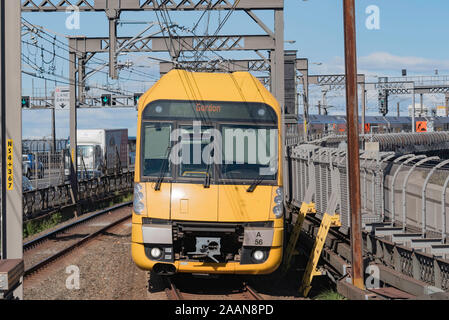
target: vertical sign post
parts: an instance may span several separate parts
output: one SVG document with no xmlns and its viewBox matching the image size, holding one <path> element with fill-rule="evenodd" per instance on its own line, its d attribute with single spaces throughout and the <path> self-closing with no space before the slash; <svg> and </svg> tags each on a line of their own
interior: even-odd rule
<svg viewBox="0 0 449 320">
<path fill-rule="evenodd" d="M 1 260 L 16 260 L 20 261 L 23 257 L 22 222 L 22 120 L 21 93 L 21 1 L 0 0 L 0 99 L 1 121 L 1 197 Z M 12 295 L 20 299 L 23 295 L 22 286 L 19 282 L 14 288 L 7 288 L 13 290 Z"/>
</svg>

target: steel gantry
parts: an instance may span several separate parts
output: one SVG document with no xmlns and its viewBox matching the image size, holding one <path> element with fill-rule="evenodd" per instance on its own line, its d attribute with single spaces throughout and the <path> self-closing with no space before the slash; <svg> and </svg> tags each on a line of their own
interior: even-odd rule
<svg viewBox="0 0 449 320">
<path fill-rule="evenodd" d="M 283 9 L 283 1 L 277 0 L 258 0 L 256 1 L 248 0 L 168 0 L 164 1 L 148 0 L 64 0 L 21 0 L 22 12 L 30 12 L 41 11 L 45 12 L 60 11 L 64 12 L 72 6 L 77 6 L 81 12 L 104 11 L 109 9 L 113 9 L 123 11 L 150 11 L 166 9 L 171 10 L 231 10 L 235 5 L 235 10 L 246 10 L 259 9 L 268 10 Z"/>
<path fill-rule="evenodd" d="M 230 72 L 245 71 L 270 72 L 270 64 L 269 60 L 258 59 L 250 60 L 223 60 L 215 59 L 217 60 L 201 61 L 183 61 L 182 63 L 178 62 L 160 62 L 159 65 L 161 75 L 165 74 L 174 68 L 178 67 L 180 65 L 184 69 L 191 71 L 195 70 L 198 71 L 214 72 L 219 71 L 226 71 Z"/>
<path fill-rule="evenodd" d="M 446 116 L 449 105 L 449 79 L 445 76 L 439 76 L 437 77 L 431 77 L 431 79 L 426 79 L 425 77 L 383 78 L 385 80 L 374 83 L 366 83 L 367 90 L 374 90 L 378 91 L 383 90 L 389 94 L 400 95 L 407 94 L 412 95 L 412 132 L 416 132 L 415 115 L 416 111 L 415 100 L 415 95 L 420 93 L 421 99 L 420 108 L 421 106 L 421 115 L 423 112 L 423 94 L 445 94 L 446 110 Z"/>
<path fill-rule="evenodd" d="M 273 52 L 274 56 L 272 63 L 275 70 L 274 75 L 274 86 L 273 90 L 280 103 L 283 103 L 283 78 L 284 20 L 283 14 L 284 8 L 284 0 L 182 0 L 169 0 L 165 1 L 149 0 L 146 1 L 138 0 L 66 0 L 62 1 L 58 0 L 21 0 L 22 12 L 66 12 L 69 10 L 76 10 L 80 12 L 105 12 L 109 22 L 109 40 L 111 45 L 107 47 L 110 54 L 109 61 L 111 78 L 116 78 L 117 75 L 115 66 L 116 58 L 116 49 L 120 46 L 117 42 L 117 24 L 120 17 L 120 13 L 124 11 L 161 11 L 165 10 L 174 11 L 226 10 L 237 10 L 246 12 L 250 18 L 260 26 L 275 43 Z M 274 11 L 274 31 L 266 26 L 263 22 L 252 10 L 270 10 Z M 212 36 L 208 38 L 220 42 L 221 36 Z"/>
<path fill-rule="evenodd" d="M 328 91 L 335 90 L 344 90 L 346 86 L 346 75 L 342 74 L 326 75 L 309 75 L 308 64 L 308 58 L 296 59 L 296 68 L 299 73 L 298 79 L 303 87 L 303 100 L 304 108 L 303 112 L 305 136 L 307 137 L 307 129 L 309 110 L 309 85 L 318 85 L 324 88 Z M 360 87 L 361 93 L 362 127 L 364 129 L 365 119 L 366 101 L 365 74 L 357 74 L 357 83 Z"/>
<path fill-rule="evenodd" d="M 138 0 L 36 0 L 20 0 L 22 12 L 66 12 L 70 11 L 89 12 L 105 12 L 109 25 L 109 38 L 94 38 L 76 37 L 69 40 L 70 50 L 69 54 L 70 66 L 69 70 L 70 78 L 70 132 L 72 168 L 77 168 L 76 139 L 76 125 L 77 108 L 85 102 L 83 92 L 85 81 L 85 65 L 96 53 L 109 52 L 109 74 L 112 79 L 118 78 L 117 67 L 117 53 L 122 52 L 156 52 L 169 51 L 173 61 L 177 61 L 178 56 L 181 51 L 200 51 L 208 49 L 214 51 L 247 50 L 268 50 L 270 54 L 270 66 L 272 78 L 272 92 L 282 106 L 284 106 L 284 0 L 170 0 L 164 1 L 150 0 L 146 1 Z M 243 11 L 265 31 L 266 35 L 248 36 L 236 35 L 190 36 L 170 37 L 170 43 L 175 44 L 167 48 L 167 37 L 117 37 L 117 27 L 121 12 L 126 11 L 166 11 L 164 10 L 177 11 L 222 10 L 232 11 L 236 10 Z M 274 14 L 274 31 L 267 26 L 252 10 L 272 10 Z M 77 190 L 77 175 L 72 171 L 73 190 Z"/>
</svg>

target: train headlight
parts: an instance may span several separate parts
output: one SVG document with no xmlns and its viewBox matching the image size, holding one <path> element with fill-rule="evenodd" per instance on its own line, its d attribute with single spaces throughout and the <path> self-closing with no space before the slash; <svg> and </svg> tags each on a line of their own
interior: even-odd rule
<svg viewBox="0 0 449 320">
<path fill-rule="evenodd" d="M 274 198 L 274 202 L 278 205 L 282 203 L 282 197 L 281 196 L 277 196 Z"/>
<path fill-rule="evenodd" d="M 280 187 L 276 189 L 276 194 L 282 198 L 283 194 L 283 189 L 284 188 Z"/>
<path fill-rule="evenodd" d="M 276 218 L 281 218 L 283 214 L 283 209 L 282 205 L 276 205 L 273 209 L 273 213 L 274 213 Z"/>
<path fill-rule="evenodd" d="M 262 261 L 264 258 L 264 252 L 260 250 L 255 250 L 252 255 L 253 259 L 257 261 Z"/>
<path fill-rule="evenodd" d="M 154 248 L 152 248 L 150 252 L 151 256 L 155 259 L 159 259 L 162 255 L 162 250 L 156 247 Z"/>
<path fill-rule="evenodd" d="M 144 186 L 138 183 L 135 183 L 134 187 L 134 191 L 133 208 L 134 212 L 139 215 L 143 213 L 145 208 L 145 201 Z"/>
</svg>

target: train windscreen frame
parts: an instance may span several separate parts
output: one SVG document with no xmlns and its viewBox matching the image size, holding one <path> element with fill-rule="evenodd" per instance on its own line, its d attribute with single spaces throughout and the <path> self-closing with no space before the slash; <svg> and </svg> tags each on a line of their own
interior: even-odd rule
<svg viewBox="0 0 449 320">
<path fill-rule="evenodd" d="M 233 121 L 240 122 L 263 123 L 277 124 L 278 122 L 275 110 L 270 106 L 264 103 L 254 102 L 240 102 L 218 101 L 200 101 L 178 100 L 157 100 L 147 104 L 142 113 L 142 120 L 188 120 L 195 119 L 209 121 L 213 122 L 218 121 Z"/>
</svg>

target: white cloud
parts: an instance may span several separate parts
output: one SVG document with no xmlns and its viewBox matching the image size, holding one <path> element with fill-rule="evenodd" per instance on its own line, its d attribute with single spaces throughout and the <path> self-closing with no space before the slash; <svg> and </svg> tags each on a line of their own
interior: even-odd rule
<svg viewBox="0 0 449 320">
<path fill-rule="evenodd" d="M 445 60 L 429 59 L 421 57 L 407 56 L 398 56 L 385 52 L 376 52 L 358 59 L 358 67 L 362 69 L 366 69 L 370 71 L 393 71 L 397 75 L 402 69 L 406 69 L 411 72 L 425 73 L 432 75 L 435 69 L 442 71 L 449 71 L 449 60 Z"/>
<path fill-rule="evenodd" d="M 433 75 L 435 69 L 438 69 L 440 74 L 445 73 L 449 73 L 449 60 L 428 59 L 428 58 L 409 56 L 399 56 L 386 52 L 375 52 L 366 56 L 358 57 L 358 72 L 368 75 L 391 76 L 401 76 L 401 69 L 407 69 L 408 73 L 420 73 L 429 75 Z M 345 72 L 344 59 L 343 57 L 335 57 L 319 66 L 310 64 L 311 73 L 326 74 L 342 74 Z"/>
</svg>

